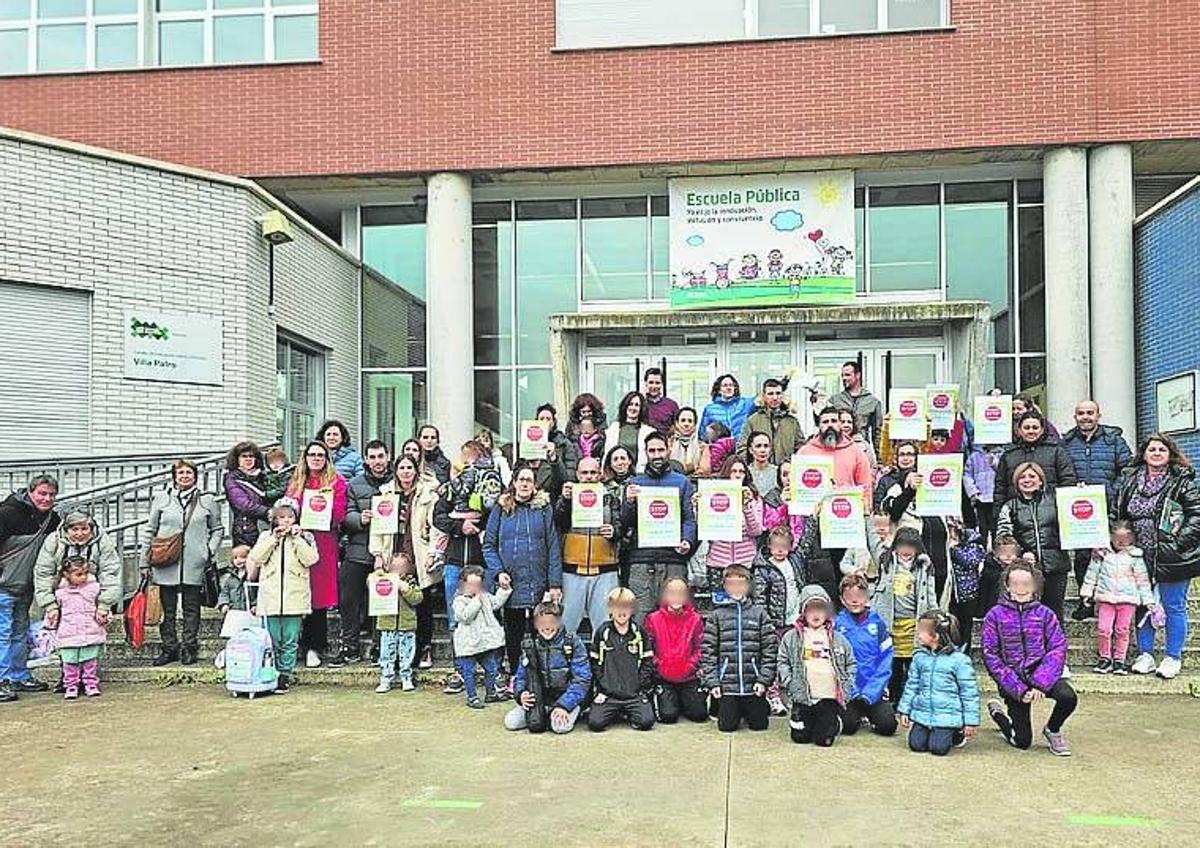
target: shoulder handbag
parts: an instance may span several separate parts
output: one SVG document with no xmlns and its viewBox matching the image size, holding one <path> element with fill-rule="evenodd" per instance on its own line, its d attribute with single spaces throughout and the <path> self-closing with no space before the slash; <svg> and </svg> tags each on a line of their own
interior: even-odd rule
<svg viewBox="0 0 1200 848">
<path fill-rule="evenodd" d="M 184 536 L 200 497 L 199 491 L 193 497 L 184 513 L 181 532 L 165 536 L 156 536 L 151 539 L 148 554 L 148 564 L 153 567 L 163 567 L 173 565 L 179 562 L 182 556 Z"/>
</svg>

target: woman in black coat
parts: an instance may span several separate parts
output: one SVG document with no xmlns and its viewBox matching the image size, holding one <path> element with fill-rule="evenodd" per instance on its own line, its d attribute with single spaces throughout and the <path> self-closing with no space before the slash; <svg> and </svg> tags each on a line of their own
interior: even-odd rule
<svg viewBox="0 0 1200 848">
<path fill-rule="evenodd" d="M 996 536 L 1011 535 L 1016 539 L 1024 554 L 1032 554 L 1044 573 L 1044 586 L 1041 599 L 1062 620 L 1066 587 L 1072 559 L 1061 548 L 1060 543 L 1055 492 L 1048 484 L 1045 470 L 1036 462 L 1023 462 L 1016 467 L 1009 480 L 1014 494 L 1001 509 L 997 520 Z"/>
<path fill-rule="evenodd" d="M 1006 501 L 1016 496 L 1013 474 L 1019 465 L 1028 462 L 1036 463 L 1042 469 L 1046 490 L 1052 499 L 1057 488 L 1076 484 L 1078 480 L 1076 473 L 1068 455 L 1056 436 L 1047 434 L 1047 422 L 1040 412 L 1029 410 L 1020 417 L 1017 427 L 1019 440 L 1005 450 L 997 464 L 994 490 L 993 509 L 1000 510 Z"/>
</svg>

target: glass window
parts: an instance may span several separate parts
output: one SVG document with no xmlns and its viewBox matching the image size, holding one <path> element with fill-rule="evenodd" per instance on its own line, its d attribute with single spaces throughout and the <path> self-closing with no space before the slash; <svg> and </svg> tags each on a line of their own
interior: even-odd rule
<svg viewBox="0 0 1200 848">
<path fill-rule="evenodd" d="M 922 186 L 871 187 L 868 215 L 870 239 L 870 288 L 873 293 L 918 290 L 937 290 L 940 286 L 939 186 L 935 185 Z"/>
<path fill-rule="evenodd" d="M 98 16 L 113 15 L 134 15 L 138 14 L 139 8 L 139 0 L 94 0 L 94 14 Z"/>
<path fill-rule="evenodd" d="M 1001 388 L 1005 393 L 1014 394 L 1018 391 L 1015 374 L 1015 360 L 1010 357 L 998 357 L 991 360 L 993 367 L 993 373 L 992 386 L 988 386 L 989 390 L 993 386 Z"/>
<path fill-rule="evenodd" d="M 550 368 L 543 369 L 520 369 L 516 371 L 517 412 L 522 420 L 527 417 L 532 418 L 539 404 L 554 403 L 553 373 Z M 560 410 L 559 415 L 560 423 L 564 423 L 565 417 Z"/>
<path fill-rule="evenodd" d="M 262 62 L 264 57 L 264 21 L 261 15 L 215 17 L 213 24 L 213 55 L 215 63 L 242 62 Z"/>
<path fill-rule="evenodd" d="M 281 6 L 310 5 L 315 5 L 318 0 L 271 0 L 271 5 L 276 7 Z"/>
<path fill-rule="evenodd" d="M 941 26 L 942 0 L 887 0 L 888 29 L 924 28 Z"/>
<path fill-rule="evenodd" d="M 304 445 L 314 432 L 324 412 L 323 386 L 324 382 L 324 355 L 279 338 L 277 342 L 277 437 L 294 462 L 299 456 Z"/>
<path fill-rule="evenodd" d="M 251 7 L 258 8 L 263 6 L 263 0 L 213 0 L 213 9 L 219 9 L 246 8 Z"/>
<path fill-rule="evenodd" d="M 427 389 L 425 372 L 406 372 L 402 373 L 368 373 L 363 375 L 364 420 L 364 438 L 383 440 L 393 457 L 405 440 L 414 437 L 420 425 L 428 420 Z"/>
<path fill-rule="evenodd" d="M 362 290 L 362 358 L 364 367 L 423 367 L 426 363 L 426 305 L 401 286 L 379 274 L 368 272 L 364 274 Z"/>
<path fill-rule="evenodd" d="M 758 34 L 762 37 L 771 37 L 805 35 L 809 34 L 810 17 L 810 0 L 759 0 L 758 9 Z"/>
<path fill-rule="evenodd" d="M 732 330 L 730 339 L 729 370 L 737 376 L 744 395 L 755 396 L 764 380 L 769 377 L 779 378 L 787 374 L 792 365 L 792 340 L 790 331 L 778 329 Z"/>
<path fill-rule="evenodd" d="M 42 71 L 71 70 L 83 69 L 86 65 L 86 26 L 83 24 L 40 26 L 37 31 L 37 68 Z"/>
<path fill-rule="evenodd" d="M 664 197 L 651 197 L 651 247 L 652 279 L 652 300 L 665 300 L 669 298 L 670 284 L 669 261 L 669 222 L 668 199 Z"/>
<path fill-rule="evenodd" d="M 820 16 L 821 34 L 874 30 L 878 28 L 878 9 L 877 0 L 836 0 L 832 2 L 827 1 L 820 4 Z"/>
<path fill-rule="evenodd" d="M 1041 180 L 1020 180 L 1018 183 L 1018 202 L 1023 204 L 1026 203 L 1042 203 L 1043 198 L 1042 191 L 1042 184 Z"/>
<path fill-rule="evenodd" d="M 947 298 L 953 300 L 981 300 L 991 303 L 996 353 L 1013 351 L 1012 328 L 1010 319 L 1011 227 L 1010 208 L 1011 182 L 984 183 L 950 184 L 945 185 L 945 226 Z"/>
<path fill-rule="evenodd" d="M 28 40 L 27 29 L 15 29 L 13 30 L 0 30 L 0 74 L 19 73 L 24 73 L 28 71 Z"/>
<path fill-rule="evenodd" d="M 1044 391 L 1046 380 L 1046 360 L 1042 355 L 1035 357 L 1022 357 L 1020 361 L 1020 391 L 1028 391 L 1032 390 L 1036 393 L 1039 389 Z"/>
<path fill-rule="evenodd" d="M 865 242 L 866 237 L 865 230 L 865 189 L 856 187 L 854 194 L 855 242 L 855 261 L 856 291 L 861 293 L 866 291 L 865 259 L 866 255 Z"/>
<path fill-rule="evenodd" d="M 647 201 L 645 197 L 604 199 L 583 199 L 581 205 L 583 240 L 583 301 L 645 300 L 647 283 Z"/>
<path fill-rule="evenodd" d="M 96 26 L 95 64 L 98 69 L 129 67 L 135 67 L 138 63 L 138 25 L 130 24 Z"/>
<path fill-rule="evenodd" d="M 362 259 L 369 265 L 403 287 L 422 302 L 426 301 L 424 209 L 411 204 L 410 206 L 368 207 L 362 208 Z"/>
<path fill-rule="evenodd" d="M 159 23 L 159 60 L 161 65 L 195 65 L 202 64 L 204 60 L 204 21 L 170 21 Z"/>
<path fill-rule="evenodd" d="M 575 200 L 561 201 L 533 201 L 519 202 L 516 207 L 517 226 L 516 245 L 517 362 L 524 364 L 548 364 L 550 360 L 548 333 L 548 319 L 551 314 L 576 311 L 577 306 L 576 277 L 578 254 L 577 223 L 575 217 Z"/>
<path fill-rule="evenodd" d="M 86 0 L 38 0 L 38 18 L 75 17 L 83 17 L 86 13 Z"/>
<path fill-rule="evenodd" d="M 157 10 L 161 12 L 202 11 L 206 9 L 206 0 L 158 0 Z"/>
<path fill-rule="evenodd" d="M 475 363 L 487 365 L 507 365 L 513 363 L 513 293 L 512 220 L 502 220 L 491 226 L 476 226 L 473 230 L 473 260 Z M 511 215 L 510 204 L 503 204 L 505 213 Z"/>
<path fill-rule="evenodd" d="M 1018 293 L 1020 336 L 1020 351 L 1025 352 L 1043 352 L 1045 348 L 1045 303 L 1043 225 L 1043 209 L 1039 206 L 1018 208 L 1018 235 L 1019 251 L 1018 260 L 1019 280 Z M 1022 378 L 1022 385 L 1026 384 Z"/>
<path fill-rule="evenodd" d="M 475 401 L 475 427 L 485 427 L 497 434 L 496 445 L 513 442 L 517 424 L 514 416 L 513 403 L 513 371 L 507 370 L 476 370 L 474 377 Z"/>
<path fill-rule="evenodd" d="M 29 18 L 30 7 L 29 0 L 0 0 L 0 20 L 22 20 Z"/>
<path fill-rule="evenodd" d="M 318 54 L 318 28 L 316 15 L 289 15 L 274 17 L 274 59 L 281 61 L 299 61 L 316 59 Z"/>
</svg>

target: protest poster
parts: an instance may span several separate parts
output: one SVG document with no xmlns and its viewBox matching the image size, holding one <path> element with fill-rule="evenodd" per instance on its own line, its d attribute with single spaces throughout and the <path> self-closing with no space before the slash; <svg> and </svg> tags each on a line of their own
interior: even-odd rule
<svg viewBox="0 0 1200 848">
<path fill-rule="evenodd" d="M 824 455 L 797 455 L 792 460 L 790 474 L 789 512 L 805 516 L 815 516 L 819 502 L 833 490 L 834 461 L 832 457 Z"/>
<path fill-rule="evenodd" d="M 699 492 L 697 517 L 698 527 L 698 539 L 704 541 L 742 541 L 743 535 L 742 487 L 739 481 L 720 479 L 701 479 L 698 485 Z"/>
<path fill-rule="evenodd" d="M 1062 486 L 1055 491 L 1059 526 L 1060 546 L 1062 550 L 1104 548 L 1110 545 L 1106 491 L 1104 485 L 1086 485 L 1082 486 Z"/>
<path fill-rule="evenodd" d="M 937 429 L 952 430 L 954 426 L 957 412 L 959 391 L 959 386 L 955 384 L 931 384 L 926 386 L 926 395 L 930 429 Z"/>
<path fill-rule="evenodd" d="M 605 486 L 600 483 L 573 483 L 572 488 L 572 496 L 571 523 L 572 529 L 599 529 L 604 523 L 604 508 Z"/>
<path fill-rule="evenodd" d="M 371 510 L 373 517 L 369 525 L 371 532 L 378 535 L 396 534 L 399 530 L 399 503 L 398 496 L 394 493 L 386 493 L 377 496 L 373 496 L 371 500 Z"/>
<path fill-rule="evenodd" d="M 974 440 L 976 444 L 987 445 L 1002 445 L 1012 443 L 1012 397 L 1008 395 L 994 396 L 975 397 L 973 422 L 974 426 Z"/>
<path fill-rule="evenodd" d="M 927 438 L 926 393 L 924 389 L 892 389 L 889 396 L 890 404 L 888 428 L 888 437 L 893 440 L 908 440 L 923 441 Z"/>
<path fill-rule="evenodd" d="M 840 488 L 835 490 L 822 502 L 819 519 L 822 549 L 853 549 L 866 547 L 864 506 L 862 489 L 858 488 Z"/>
<path fill-rule="evenodd" d="M 675 548 L 681 543 L 681 508 L 679 490 L 672 487 L 656 487 L 640 486 L 637 497 L 638 548 Z"/>
<path fill-rule="evenodd" d="M 301 500 L 299 527 L 304 530 L 317 531 L 329 531 L 332 526 L 333 498 L 333 491 L 331 488 L 304 489 Z"/>
<path fill-rule="evenodd" d="M 530 460 L 542 460 L 546 458 L 549 444 L 549 427 L 537 420 L 521 421 L 518 453 L 519 459 Z"/>
<path fill-rule="evenodd" d="M 917 469 L 922 481 L 915 491 L 915 513 L 920 516 L 961 517 L 962 485 L 964 458 L 960 453 L 947 454 L 923 454 L 918 456 Z"/>
<path fill-rule="evenodd" d="M 368 579 L 368 616 L 373 617 L 392 615 L 398 615 L 400 596 L 400 579 L 398 575 L 388 574 L 373 574 Z"/>
</svg>

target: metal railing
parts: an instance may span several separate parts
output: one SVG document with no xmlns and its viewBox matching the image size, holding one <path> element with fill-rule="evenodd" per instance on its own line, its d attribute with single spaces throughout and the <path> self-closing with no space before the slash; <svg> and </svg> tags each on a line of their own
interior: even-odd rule
<svg viewBox="0 0 1200 848">
<path fill-rule="evenodd" d="M 68 494 L 116 484 L 128 479 L 164 468 L 180 456 L 188 453 L 117 455 L 14 460 L 0 461 L 0 492 L 7 492 L 25 487 L 32 478 L 46 473 L 58 479 L 61 493 Z M 214 454 L 214 450 L 204 450 L 191 454 L 204 457 Z"/>
</svg>

